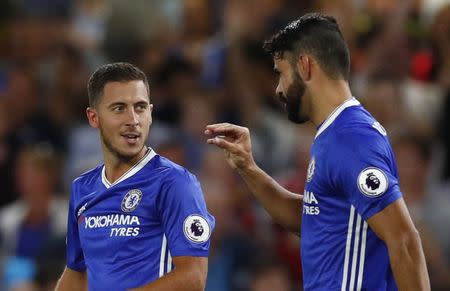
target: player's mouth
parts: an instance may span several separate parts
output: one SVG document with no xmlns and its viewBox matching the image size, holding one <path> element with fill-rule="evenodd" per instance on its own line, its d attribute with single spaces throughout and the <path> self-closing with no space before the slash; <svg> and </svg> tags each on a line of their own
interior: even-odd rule
<svg viewBox="0 0 450 291">
<path fill-rule="evenodd" d="M 140 137 L 140 134 L 136 133 L 124 133 L 126 134 L 121 134 L 122 137 L 124 137 L 128 144 L 136 144 L 138 141 Z"/>
</svg>

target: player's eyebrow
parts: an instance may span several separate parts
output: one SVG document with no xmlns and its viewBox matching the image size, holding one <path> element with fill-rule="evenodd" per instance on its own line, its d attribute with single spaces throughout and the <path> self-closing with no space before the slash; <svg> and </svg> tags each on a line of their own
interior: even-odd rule
<svg viewBox="0 0 450 291">
<path fill-rule="evenodd" d="M 151 104 L 147 101 L 139 101 L 133 104 L 136 105 L 142 105 L 140 106 L 144 105 L 148 105 Z"/>
<path fill-rule="evenodd" d="M 106 107 L 111 108 L 117 106 L 125 106 L 128 104 L 124 102 L 114 102 L 110 104 Z M 133 106 L 138 105 L 147 105 L 151 104 L 147 101 L 141 100 L 139 101 L 138 101 L 134 103 L 133 102 Z"/>
<path fill-rule="evenodd" d="M 110 104 L 109 103 L 108 108 L 111 108 L 117 106 L 126 106 L 126 103 L 122 102 L 114 102 Z"/>
</svg>

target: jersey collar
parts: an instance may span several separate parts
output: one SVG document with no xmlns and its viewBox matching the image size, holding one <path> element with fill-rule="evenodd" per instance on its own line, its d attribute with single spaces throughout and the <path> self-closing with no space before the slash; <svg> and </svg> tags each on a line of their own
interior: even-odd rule
<svg viewBox="0 0 450 291">
<path fill-rule="evenodd" d="M 342 111 L 349 107 L 356 106 L 360 105 L 360 102 L 353 97 L 348 99 L 343 103 L 336 108 L 335 109 L 325 120 L 318 129 L 318 130 L 315 136 L 315 140 L 326 128 L 328 128 L 340 114 Z"/>
<path fill-rule="evenodd" d="M 127 171 L 118 179 L 113 183 L 111 183 L 107 180 L 105 170 L 105 166 L 103 166 L 101 175 L 102 181 L 102 182 L 106 188 L 109 188 L 115 185 L 132 176 L 142 169 L 156 154 L 153 149 L 149 148 L 149 149 L 145 155 L 132 167 Z"/>
</svg>

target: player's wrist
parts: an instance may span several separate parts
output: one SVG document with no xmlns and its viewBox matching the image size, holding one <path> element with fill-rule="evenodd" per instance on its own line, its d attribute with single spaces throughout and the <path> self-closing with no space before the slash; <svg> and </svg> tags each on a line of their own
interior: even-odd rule
<svg viewBox="0 0 450 291">
<path fill-rule="evenodd" d="M 238 173 L 242 176 L 244 176 L 257 172 L 257 171 L 259 168 L 252 158 L 249 162 L 241 164 L 237 169 Z"/>
</svg>

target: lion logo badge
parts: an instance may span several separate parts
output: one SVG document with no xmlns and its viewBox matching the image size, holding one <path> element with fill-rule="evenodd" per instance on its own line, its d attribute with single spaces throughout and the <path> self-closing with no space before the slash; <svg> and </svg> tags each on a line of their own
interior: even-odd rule
<svg viewBox="0 0 450 291">
<path fill-rule="evenodd" d="M 211 229 L 209 223 L 204 217 L 200 215 L 194 214 L 195 215 L 190 215 L 185 219 L 184 224 L 183 230 L 185 235 L 187 239 L 195 243 L 202 243 L 206 242 L 209 238 L 211 233 Z"/>
<path fill-rule="evenodd" d="M 365 169 L 359 174 L 358 179 L 358 187 L 361 193 L 368 197 L 372 198 L 377 197 L 383 194 L 387 190 L 388 186 L 388 180 L 387 176 L 380 168 L 370 167 Z"/>
</svg>

